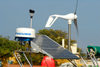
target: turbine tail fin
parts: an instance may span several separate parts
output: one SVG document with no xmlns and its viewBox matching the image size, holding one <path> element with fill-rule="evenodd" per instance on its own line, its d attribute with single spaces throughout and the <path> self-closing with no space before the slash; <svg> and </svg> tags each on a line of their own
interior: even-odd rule
<svg viewBox="0 0 100 67">
<path fill-rule="evenodd" d="M 57 17 L 55 17 L 55 18 L 52 22 L 51 24 L 50 22 L 50 26 L 52 26 L 57 19 Z"/>
<path fill-rule="evenodd" d="M 54 17 L 50 16 L 45 26 L 46 27 L 52 27 L 50 25 L 53 20 L 53 18 Z"/>
<path fill-rule="evenodd" d="M 55 21 L 56 21 L 57 17 L 53 18 L 54 17 L 50 16 L 45 26 L 46 27 L 51 27 Z"/>
</svg>

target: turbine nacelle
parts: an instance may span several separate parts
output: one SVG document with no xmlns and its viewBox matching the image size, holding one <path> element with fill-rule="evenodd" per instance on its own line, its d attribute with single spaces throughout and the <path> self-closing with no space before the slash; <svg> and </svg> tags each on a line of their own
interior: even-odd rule
<svg viewBox="0 0 100 67">
<path fill-rule="evenodd" d="M 61 18 L 67 20 L 71 20 L 71 21 L 75 19 L 77 19 L 77 15 L 73 13 L 69 13 L 71 14 L 63 15 L 58 15 L 54 14 L 56 15 L 51 15 L 49 18 L 45 27 L 51 27 L 54 22 L 59 18 Z"/>
<path fill-rule="evenodd" d="M 58 15 L 54 14 L 56 15 L 51 15 L 52 17 L 56 17 L 68 20 L 72 20 L 77 19 L 77 15 L 73 14 L 75 13 L 69 13 L 71 14 L 63 15 Z"/>
</svg>

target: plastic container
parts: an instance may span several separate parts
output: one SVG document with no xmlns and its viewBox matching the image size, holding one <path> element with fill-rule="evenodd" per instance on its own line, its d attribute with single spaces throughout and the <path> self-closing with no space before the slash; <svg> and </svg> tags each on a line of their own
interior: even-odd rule
<svg viewBox="0 0 100 67">
<path fill-rule="evenodd" d="M 55 67 L 55 60 L 54 62 L 53 58 L 46 56 L 45 55 L 41 63 L 41 67 Z"/>
</svg>

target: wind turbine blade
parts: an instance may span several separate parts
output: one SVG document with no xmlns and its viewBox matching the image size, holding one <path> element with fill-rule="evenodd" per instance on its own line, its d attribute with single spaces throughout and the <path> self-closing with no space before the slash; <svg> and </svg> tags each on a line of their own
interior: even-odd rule
<svg viewBox="0 0 100 67">
<path fill-rule="evenodd" d="M 74 14 L 76 14 L 78 6 L 78 0 L 76 0 L 76 5 L 75 9 Z"/>
<path fill-rule="evenodd" d="M 76 28 L 78 34 L 78 30 L 77 19 L 74 19 L 74 24 Z"/>
<path fill-rule="evenodd" d="M 53 19 L 53 18 L 54 17 L 50 16 L 45 26 L 46 27 L 51 27 L 50 24 L 52 23 Z"/>
<path fill-rule="evenodd" d="M 78 34 L 79 34 L 78 29 L 77 20 L 77 16 L 74 20 L 74 24 L 76 28 Z M 76 14 L 78 6 L 78 0 L 76 0 L 76 5 L 74 13 L 74 18 L 76 15 Z"/>
</svg>

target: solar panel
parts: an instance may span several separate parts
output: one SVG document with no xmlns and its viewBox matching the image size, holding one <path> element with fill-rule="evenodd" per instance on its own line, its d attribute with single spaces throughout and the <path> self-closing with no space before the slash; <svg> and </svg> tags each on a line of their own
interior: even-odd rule
<svg viewBox="0 0 100 67">
<path fill-rule="evenodd" d="M 37 48 L 38 50 L 39 51 L 48 55 L 52 57 L 52 58 L 59 59 L 78 59 L 78 57 L 73 54 L 66 49 L 65 49 L 59 44 L 47 36 L 45 35 L 40 35 L 36 36 L 36 37 L 32 42 L 31 44 L 34 48 L 34 45 L 39 47 Z"/>
</svg>

